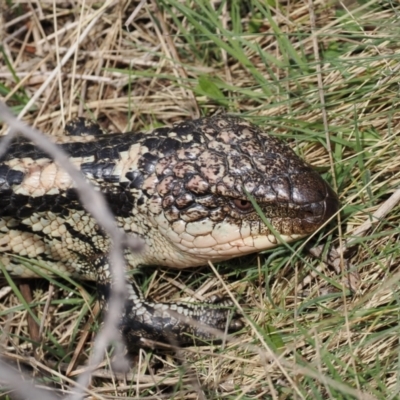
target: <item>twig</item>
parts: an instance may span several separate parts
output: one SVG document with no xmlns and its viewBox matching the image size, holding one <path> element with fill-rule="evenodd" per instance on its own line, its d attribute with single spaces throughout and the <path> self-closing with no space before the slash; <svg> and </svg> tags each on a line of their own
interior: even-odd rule
<svg viewBox="0 0 400 400">
<path fill-rule="evenodd" d="M 90 382 L 90 373 L 102 359 L 104 351 L 111 342 L 121 335 L 117 329 L 124 301 L 126 289 L 125 280 L 125 263 L 123 249 L 127 246 L 136 251 L 142 247 L 138 240 L 128 236 L 117 227 L 114 217 L 108 207 L 104 197 L 89 184 L 81 173 L 73 165 L 70 161 L 67 154 L 38 131 L 28 126 L 14 117 L 6 105 L 0 102 L 0 113 L 1 119 L 8 123 L 13 131 L 19 131 L 45 152 L 51 155 L 54 160 L 64 168 L 74 182 L 79 197 L 83 205 L 92 215 L 103 229 L 110 237 L 112 244 L 109 255 L 109 261 L 112 268 L 112 290 L 108 305 L 108 311 L 105 318 L 104 326 L 97 336 L 92 353 L 90 357 L 87 370 L 79 378 L 77 384 L 79 391 L 71 395 L 71 399 L 77 400 L 82 398 L 84 390 Z"/>
</svg>

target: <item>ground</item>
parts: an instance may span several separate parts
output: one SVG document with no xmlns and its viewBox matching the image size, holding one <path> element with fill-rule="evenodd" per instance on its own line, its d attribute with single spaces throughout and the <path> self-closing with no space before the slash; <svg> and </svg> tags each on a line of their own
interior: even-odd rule
<svg viewBox="0 0 400 400">
<path fill-rule="evenodd" d="M 235 295 L 242 309 L 246 326 L 241 333 L 222 345 L 188 348 L 177 353 L 144 351 L 129 358 L 130 366 L 128 374 L 110 372 L 116 366 L 111 353 L 94 373 L 91 385 L 86 392 L 87 398 L 200 399 L 386 399 L 399 397 L 400 270 L 398 185 L 400 174 L 399 166 L 400 114 L 397 110 L 400 94 L 400 47 L 398 40 L 400 9 L 398 2 L 388 0 L 354 1 L 209 1 L 193 0 L 36 2 L 14 1 L 1 5 L 0 38 L 1 47 L 0 98 L 23 120 L 49 135 L 60 135 L 66 121 L 77 114 L 96 119 L 107 129 L 142 131 L 190 118 L 218 113 L 240 114 L 286 141 L 330 182 L 340 196 L 341 211 L 333 223 L 306 241 L 228 263 L 182 272 L 158 269 L 145 272 L 140 282 L 145 292 L 158 300 L 185 298 L 207 299 L 215 294 Z M 94 285 L 51 278 L 25 283 L 9 281 L 0 287 L 1 353 L 4 359 L 36 378 L 40 385 L 50 385 L 64 395 L 87 361 L 100 320 Z M 347 250 L 327 264 L 309 254 L 308 248 Z M 32 321 L 28 330 L 29 312 L 40 328 Z M 26 302 L 32 295 L 31 309 Z"/>
</svg>

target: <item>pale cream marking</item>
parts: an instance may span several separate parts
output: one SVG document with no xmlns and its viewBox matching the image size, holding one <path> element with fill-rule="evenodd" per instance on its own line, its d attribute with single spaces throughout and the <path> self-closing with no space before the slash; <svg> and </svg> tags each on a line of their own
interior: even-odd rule
<svg viewBox="0 0 400 400">
<path fill-rule="evenodd" d="M 14 191 L 17 194 L 27 195 L 28 196 L 35 192 L 39 186 L 40 182 L 40 176 L 42 168 L 38 165 L 34 165 L 25 171 L 25 175 L 23 180 L 20 185 L 15 186 Z M 45 194 L 43 189 L 39 192 L 38 196 Z"/>
<path fill-rule="evenodd" d="M 182 251 L 183 258 L 184 257 L 186 257 L 185 252 L 193 254 L 193 250 L 194 248 L 193 243 L 185 240 L 181 240 L 181 242 L 176 244 L 176 247 Z"/>
<path fill-rule="evenodd" d="M 186 232 L 194 236 L 203 235 L 208 234 L 212 232 L 214 228 L 215 222 L 209 219 L 206 219 L 206 220 L 187 223 L 186 226 Z M 176 231 L 175 227 L 174 230 Z"/>
<path fill-rule="evenodd" d="M 78 135 L 67 135 L 63 134 L 63 135 L 56 136 L 52 136 L 54 143 L 58 144 L 69 143 L 83 143 L 92 142 L 98 140 L 99 136 L 95 135 L 80 136 Z"/>
<path fill-rule="evenodd" d="M 80 220 L 81 221 L 84 216 L 85 216 L 86 212 L 82 210 L 78 211 L 73 211 L 75 212 L 71 214 L 70 217 L 72 220 L 72 225 L 78 224 Z"/>
<path fill-rule="evenodd" d="M 202 151 L 198 145 L 193 145 L 186 149 L 184 148 L 179 149 L 176 153 L 176 156 L 178 160 L 184 161 L 188 160 L 187 153 L 189 153 L 192 157 L 197 158 Z M 158 171 L 161 172 L 163 171 Z"/>
<path fill-rule="evenodd" d="M 193 134 L 189 133 L 190 134 L 185 135 L 185 142 L 192 142 L 193 140 Z"/>
<path fill-rule="evenodd" d="M 142 146 L 138 143 L 134 143 L 129 149 L 129 151 L 125 151 L 120 154 L 121 160 L 118 164 L 119 164 L 116 172 L 120 173 L 120 182 L 125 182 L 129 180 L 125 177 L 127 173 L 138 169 L 138 162 L 141 156 L 141 152 L 143 152 Z"/>
<path fill-rule="evenodd" d="M 194 236 L 189 234 L 190 233 L 184 232 L 180 235 L 181 237 L 181 239 L 187 241 L 191 243 L 193 243 L 194 239 Z M 193 246 L 192 244 L 191 248 Z"/>
<path fill-rule="evenodd" d="M 169 229 L 166 234 L 171 241 L 175 243 L 180 243 L 181 241 L 181 235 L 170 229 Z"/>
<path fill-rule="evenodd" d="M 120 223 L 119 227 L 120 226 L 122 227 L 124 231 L 129 232 L 131 229 L 131 224 L 127 221 L 122 221 L 123 225 L 121 225 L 121 220 L 119 217 L 118 220 Z"/>
<path fill-rule="evenodd" d="M 19 171 L 25 173 L 26 170 L 33 162 L 32 158 L 13 158 L 13 159 L 6 161 L 2 162 L 10 168 L 14 170 Z"/>
<path fill-rule="evenodd" d="M 155 215 L 159 215 L 162 211 L 162 199 L 159 197 L 152 197 L 148 202 L 148 209 L 151 213 Z"/>
<path fill-rule="evenodd" d="M 276 236 L 270 235 L 267 236 L 257 235 L 253 237 L 254 243 L 254 248 L 258 251 L 266 249 L 273 247 L 276 247 L 279 243 L 275 237 Z M 306 234 L 294 234 L 289 236 L 287 235 L 280 235 L 282 239 L 284 242 L 289 243 L 297 240 L 306 236 L 308 235 Z M 267 247 L 267 243 L 265 238 L 268 238 L 270 244 L 272 245 L 269 247 Z"/>
<path fill-rule="evenodd" d="M 3 234 L 0 238 L 0 245 L 2 252 L 10 251 L 9 240 L 9 239 L 6 234 L 3 237 Z"/>
<path fill-rule="evenodd" d="M 10 251 L 21 256 L 28 256 L 33 258 L 38 256 L 39 254 L 43 253 L 43 247 L 41 238 L 28 232 L 24 232 L 13 230 L 4 236 L 3 241 L 8 242 L 7 248 L 2 248 L 2 252 Z M 30 251 L 28 254 L 28 247 Z"/>
<path fill-rule="evenodd" d="M 50 225 L 47 226 L 42 229 L 42 232 L 46 235 L 51 235 L 52 233 L 52 229 Z"/>
<path fill-rule="evenodd" d="M 233 257 L 244 254 L 254 252 L 254 248 L 248 248 L 246 252 L 241 253 L 237 247 L 231 247 L 233 248 L 222 251 L 219 251 L 217 252 L 218 256 L 222 258 L 222 259 L 226 257 L 224 256 L 229 256 Z"/>
<path fill-rule="evenodd" d="M 44 166 L 40 175 L 39 183 L 43 189 L 46 194 L 49 190 L 50 190 L 57 186 L 55 184 L 56 176 L 57 178 L 58 169 L 55 163 L 51 163 L 46 166 Z"/>
<path fill-rule="evenodd" d="M 232 246 L 231 243 L 226 243 L 222 244 L 217 244 L 214 246 L 214 250 L 219 254 L 220 250 L 221 251 L 229 250 Z"/>
<path fill-rule="evenodd" d="M 199 168 L 203 176 L 205 176 L 210 184 L 215 184 L 226 175 L 226 170 L 224 161 L 224 158 L 217 155 L 213 152 L 206 150 L 201 155 L 199 158 L 200 163 L 204 165 Z"/>
<path fill-rule="evenodd" d="M 60 227 L 61 226 L 66 223 L 68 223 L 73 226 L 76 230 L 81 232 L 90 233 L 92 232 L 95 225 L 95 222 L 87 215 L 83 215 L 78 219 L 74 216 L 67 219 L 65 221 L 61 218 L 57 219 L 57 223 Z M 64 231 L 65 227 L 61 229 Z"/>
<path fill-rule="evenodd" d="M 164 195 L 168 194 L 170 184 L 173 182 L 174 178 L 173 176 L 167 176 L 167 177 L 157 184 L 156 190 L 160 195 Z"/>
<path fill-rule="evenodd" d="M 159 228 L 163 229 L 164 231 L 168 230 L 168 229 L 170 225 L 169 221 L 166 219 L 163 213 L 160 213 L 154 217 L 154 219 Z"/>
<path fill-rule="evenodd" d="M 59 167 L 58 166 L 58 170 L 54 183 L 55 187 L 59 188 L 61 190 L 66 190 L 74 186 L 73 181 L 67 172 Z M 71 158 L 70 160 L 75 167 L 79 170 L 82 163 L 82 158 Z"/>
<path fill-rule="evenodd" d="M 234 139 L 236 138 L 236 135 L 229 130 L 223 130 L 225 131 L 221 131 L 218 135 L 218 138 L 222 139 L 224 143 L 228 144 L 229 143 Z"/>
<path fill-rule="evenodd" d="M 176 233 L 180 234 L 186 231 L 186 227 L 188 224 L 182 220 L 179 220 L 172 223 L 172 228 Z M 188 233 L 192 233 L 189 231 L 188 229 Z"/>
<path fill-rule="evenodd" d="M 203 249 L 208 249 L 216 245 L 218 243 L 217 242 L 213 236 L 209 234 L 208 235 L 200 236 L 196 237 L 193 242 L 193 245 L 203 251 Z"/>
<path fill-rule="evenodd" d="M 144 180 L 142 187 L 142 190 L 145 190 L 151 195 L 155 193 L 155 189 L 157 186 L 159 182 L 159 181 L 156 175 L 154 173 Z"/>
<path fill-rule="evenodd" d="M 241 226 L 240 227 L 240 234 L 241 238 L 243 238 L 247 237 L 251 235 L 251 225 L 243 221 Z"/>
<path fill-rule="evenodd" d="M 73 187 L 73 181 L 67 172 L 48 159 L 44 159 L 36 160 L 34 164 L 31 159 L 21 159 L 21 165 L 16 166 L 15 170 L 19 170 L 25 174 L 24 178 L 21 184 L 15 186 L 14 191 L 16 194 L 20 194 L 28 196 L 39 197 L 48 194 L 55 194 L 59 193 L 59 190 L 65 190 Z M 72 164 L 78 169 L 79 169 L 83 159 L 81 158 L 70 158 Z"/>
<path fill-rule="evenodd" d="M 85 156 L 81 158 L 81 162 L 84 163 L 91 163 L 95 161 L 95 157 L 92 155 L 90 156 Z"/>
<path fill-rule="evenodd" d="M 213 236 L 217 243 L 225 243 L 232 242 L 235 240 L 242 239 L 242 237 L 240 229 L 241 227 L 235 224 L 231 224 L 226 222 L 222 222 L 216 224 L 212 232 L 212 236 Z"/>
<path fill-rule="evenodd" d="M 196 174 L 197 175 L 193 175 L 187 183 L 186 186 L 188 189 L 194 192 L 203 192 L 207 190 L 209 186 L 208 182 L 200 175 Z"/>
</svg>

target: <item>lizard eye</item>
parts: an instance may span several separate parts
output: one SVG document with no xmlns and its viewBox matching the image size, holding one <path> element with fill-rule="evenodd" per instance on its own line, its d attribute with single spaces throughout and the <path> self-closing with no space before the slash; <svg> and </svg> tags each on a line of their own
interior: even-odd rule
<svg viewBox="0 0 400 400">
<path fill-rule="evenodd" d="M 241 211 L 247 212 L 253 209 L 252 203 L 250 201 L 237 199 L 232 201 L 235 207 Z"/>
</svg>

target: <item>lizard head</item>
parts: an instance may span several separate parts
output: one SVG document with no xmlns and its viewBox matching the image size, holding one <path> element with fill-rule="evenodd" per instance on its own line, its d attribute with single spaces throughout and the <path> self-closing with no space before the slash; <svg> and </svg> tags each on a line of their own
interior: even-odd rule
<svg viewBox="0 0 400 400">
<path fill-rule="evenodd" d="M 177 251 L 177 256 L 170 255 L 162 263 L 176 267 L 205 264 L 209 260 L 214 261 L 227 259 L 271 248 L 279 244 L 281 240 L 289 242 L 313 233 L 326 223 L 339 209 L 338 197 L 322 177 L 292 151 L 286 144 L 250 123 L 239 118 L 219 116 L 181 123 L 169 129 L 163 128 L 159 133 L 166 136 L 157 150 L 161 157 L 154 158 L 152 166 L 155 176 L 150 188 L 148 205 L 152 222 Z M 258 203 L 259 211 L 254 208 L 250 196 Z M 269 223 L 265 225 L 265 217 Z M 274 234 L 279 233 L 280 239 Z"/>
</svg>

